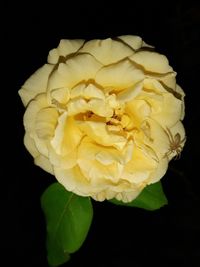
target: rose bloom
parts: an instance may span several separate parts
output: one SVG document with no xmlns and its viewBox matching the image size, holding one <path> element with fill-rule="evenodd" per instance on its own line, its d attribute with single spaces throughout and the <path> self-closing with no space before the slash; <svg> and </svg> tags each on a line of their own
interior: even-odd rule
<svg viewBox="0 0 200 267">
<path fill-rule="evenodd" d="M 185 132 L 181 121 L 184 116 L 184 92 L 176 83 L 176 75 L 165 56 L 155 52 L 152 46 L 147 45 L 140 37 L 127 35 L 111 39 L 86 41 L 82 40 L 61 40 L 58 48 L 51 50 L 48 56 L 48 62 L 38 70 L 27 80 L 19 91 L 22 100 L 26 108 L 24 117 L 25 135 L 24 142 L 26 147 L 33 157 L 35 164 L 54 175 L 61 184 L 69 191 L 81 196 L 89 196 L 98 201 L 115 198 L 124 202 L 129 202 L 136 198 L 145 186 L 159 181 L 164 175 L 167 169 L 169 161 L 174 157 L 179 156 L 185 141 Z"/>
</svg>

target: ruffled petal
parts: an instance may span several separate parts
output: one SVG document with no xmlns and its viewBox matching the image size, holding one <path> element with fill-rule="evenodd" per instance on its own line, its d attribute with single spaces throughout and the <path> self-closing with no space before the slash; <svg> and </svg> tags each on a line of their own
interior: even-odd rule
<svg viewBox="0 0 200 267">
<path fill-rule="evenodd" d="M 45 64 L 44 66 L 40 68 L 27 80 L 19 91 L 19 94 L 21 98 L 24 105 L 25 107 L 29 102 L 29 101 L 35 98 L 38 94 L 46 92 L 48 83 L 49 77 L 53 69 L 53 66 L 48 64 Z"/>
<path fill-rule="evenodd" d="M 59 115 L 56 109 L 54 108 L 47 107 L 40 110 L 38 112 L 36 116 L 35 123 L 35 131 L 37 135 L 40 139 L 49 139 L 53 137 L 54 135 L 55 128 L 57 124 L 57 120 Z"/>
<path fill-rule="evenodd" d="M 116 100 L 120 103 L 125 103 L 133 100 L 141 91 L 143 86 L 142 82 L 140 82 L 131 87 L 124 90 L 117 94 L 117 98 Z"/>
<path fill-rule="evenodd" d="M 135 148 L 133 151 L 133 153 L 132 160 L 127 163 L 122 174 L 122 179 L 125 179 L 132 183 L 137 184 L 143 183 L 147 183 L 148 180 L 151 174 L 151 172 L 155 170 L 156 166 L 157 165 L 155 161 L 143 153 L 142 150 L 141 150 L 136 147 Z"/>
<path fill-rule="evenodd" d="M 149 178 L 148 184 L 150 184 L 158 182 L 165 174 L 167 170 L 168 166 L 168 159 L 165 157 L 163 158 L 159 161 L 156 169 L 152 173 L 150 176 L 150 180 Z"/>
<path fill-rule="evenodd" d="M 78 51 L 83 44 L 84 42 L 85 41 L 80 39 L 74 40 L 68 40 L 62 39 L 60 42 L 58 47 L 54 49 L 53 49 L 49 52 L 48 59 L 48 63 L 55 64 L 58 62 L 60 56 L 65 57 L 69 55 Z"/>
<path fill-rule="evenodd" d="M 104 65 L 112 64 L 132 55 L 133 54 L 133 50 L 129 47 L 117 41 L 113 40 L 110 38 L 103 40 L 92 40 L 86 43 L 85 43 L 84 47 L 79 51 L 89 53 L 92 55 L 100 62 Z"/>
<path fill-rule="evenodd" d="M 155 52 L 145 51 L 141 51 L 137 52 L 132 56 L 130 58 L 132 61 L 138 64 L 147 71 L 158 73 L 166 73 L 171 72 L 174 70 L 169 65 L 168 59 L 165 56 Z"/>
<path fill-rule="evenodd" d="M 99 71 L 102 66 L 94 57 L 88 54 L 78 54 L 78 55 L 71 58 L 66 61 L 66 63 L 60 63 L 58 67 L 51 76 L 49 82 L 48 90 L 52 91 L 51 90 L 63 87 L 69 88 L 69 89 L 75 86 L 79 83 L 88 81 L 89 80 L 94 80 L 97 72 Z"/>
<path fill-rule="evenodd" d="M 82 137 L 82 133 L 81 132 L 76 125 L 73 118 L 68 116 L 67 112 L 65 112 L 59 117 L 58 122 L 58 124 L 55 131 L 55 135 L 53 139 L 51 140 L 51 144 L 56 153 L 61 155 L 64 156 L 68 154 L 76 148 L 80 141 Z"/>
<path fill-rule="evenodd" d="M 45 94 L 39 94 L 35 99 L 31 101 L 27 107 L 26 111 L 24 115 L 24 126 L 26 131 L 30 136 L 30 137 L 34 139 L 35 145 L 40 153 L 46 157 L 48 157 L 48 143 L 46 142 L 46 138 L 45 140 L 39 138 L 36 132 L 36 128 L 35 127 L 36 123 L 36 119 L 39 112 L 47 107 L 48 107 L 47 98 Z"/>
<path fill-rule="evenodd" d="M 70 169 L 76 166 L 77 162 L 77 150 L 76 148 L 70 152 L 65 156 L 58 154 L 57 154 L 55 150 L 50 146 L 49 151 L 49 159 L 52 165 L 57 168 L 66 169 Z"/>
<path fill-rule="evenodd" d="M 24 144 L 26 148 L 33 157 L 34 159 L 34 163 L 38 166 L 42 168 L 44 170 L 52 174 L 54 173 L 53 170 L 53 168 L 48 158 L 42 155 L 41 155 L 36 146 L 35 143 L 34 139 L 30 137 L 31 136 L 27 133 L 25 133 L 24 140 Z"/>
<path fill-rule="evenodd" d="M 35 144 L 34 139 L 30 137 L 29 133 L 26 132 L 24 138 L 24 144 L 26 148 L 29 152 L 34 158 L 40 155 L 40 154 Z"/>
<path fill-rule="evenodd" d="M 171 127 L 178 121 L 179 121 L 182 115 L 182 101 L 178 99 L 171 94 L 170 93 L 166 93 L 164 94 L 163 95 L 163 101 L 161 106 L 161 110 L 153 110 L 152 108 L 152 112 L 151 117 L 161 124 L 164 127 Z"/>
<path fill-rule="evenodd" d="M 142 38 L 138 36 L 130 35 L 122 35 L 124 36 L 120 36 L 117 38 L 121 40 L 134 50 L 137 50 L 141 48 L 143 43 L 142 40 Z"/>
<path fill-rule="evenodd" d="M 82 97 L 86 99 L 96 98 L 99 99 L 105 100 L 105 95 L 102 90 L 98 88 L 93 84 L 86 85 L 84 84 L 79 84 L 71 90 L 70 94 L 70 98 L 73 98 Z"/>
<path fill-rule="evenodd" d="M 157 156 L 158 160 L 163 158 L 166 154 L 169 148 L 169 142 L 168 137 L 164 128 L 161 127 L 159 123 L 152 119 L 148 118 L 147 120 L 142 123 L 140 127 L 140 131 L 134 133 L 135 140 L 136 144 L 136 146 L 140 148 L 144 153 L 149 154 L 150 157 L 154 158 L 153 155 L 153 150 L 156 156 Z M 152 154 L 151 152 L 148 148 L 152 148 Z"/>
<path fill-rule="evenodd" d="M 86 178 L 85 178 L 81 172 L 79 167 L 78 166 L 74 166 L 76 167 L 69 169 L 65 169 L 54 167 L 54 172 L 57 179 L 68 191 L 72 191 L 77 194 L 83 196 L 90 196 L 93 190 L 93 188 L 91 188 L 90 184 Z"/>
<path fill-rule="evenodd" d="M 35 166 L 36 165 L 38 166 L 47 172 L 53 175 L 54 174 L 53 167 L 50 162 L 48 158 L 42 155 L 40 155 L 34 159 Z"/>
<path fill-rule="evenodd" d="M 110 133 L 106 128 L 106 124 L 104 122 L 86 121 L 79 121 L 77 122 L 81 130 L 93 140 L 99 144 L 105 146 L 111 146 L 115 147 L 120 150 L 123 149 L 127 142 L 127 140 L 125 137 L 115 134 Z"/>
<path fill-rule="evenodd" d="M 111 87 L 114 89 L 112 90 L 117 90 L 127 88 L 132 86 L 144 79 L 144 75 L 142 71 L 134 67 L 135 66 L 128 61 L 129 60 L 125 60 L 118 63 L 103 67 L 97 74 L 96 77 L 96 82 L 106 87 Z"/>
</svg>

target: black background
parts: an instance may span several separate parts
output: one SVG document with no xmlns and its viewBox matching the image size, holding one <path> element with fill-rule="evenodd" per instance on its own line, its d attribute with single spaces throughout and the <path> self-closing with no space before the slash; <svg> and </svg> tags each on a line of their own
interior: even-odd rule
<svg viewBox="0 0 200 267">
<path fill-rule="evenodd" d="M 151 266 L 200 266 L 200 219 L 199 158 L 200 148 L 199 141 L 200 134 L 199 89 L 199 64 L 200 56 L 199 49 L 200 7 L 197 1 L 175 1 L 145 2 L 131 1 L 127 2 L 122 0 L 117 2 L 104 1 L 82 2 L 52 1 L 42 5 L 33 1 L 15 4 L 8 2 L 4 4 L 2 25 L 3 29 L 3 43 L 6 47 L 1 52 L 6 57 L 5 68 L 6 86 L 1 90 L 7 93 L 6 98 L 2 98 L 3 114 L 5 121 L 6 148 L 3 180 L 6 181 L 6 187 L 2 187 L 2 205 L 1 250 L 6 259 L 2 266 L 19 266 L 23 267 L 40 266 L 47 266 L 45 246 L 45 222 L 40 206 L 40 197 L 43 191 L 56 179 L 34 165 L 31 157 L 23 146 L 23 138 L 24 132 L 22 119 L 24 113 L 24 109 L 17 92 L 26 79 L 38 68 L 45 63 L 49 50 L 57 46 L 60 39 L 79 38 L 90 39 L 112 37 L 125 34 L 139 35 L 148 43 L 154 45 L 157 51 L 166 55 L 177 74 L 177 81 L 186 93 L 186 116 L 184 122 L 187 135 L 187 141 L 180 160 L 171 162 L 169 170 L 162 180 L 165 192 L 170 204 L 157 211 L 151 212 L 141 210 L 115 206 L 109 203 L 94 203 L 94 219 L 86 241 L 80 250 L 72 256 L 71 260 L 65 266 L 95 266 L 99 267 L 108 266 L 132 266 L 136 267 Z M 4 146 L 4 138 L 1 145 Z"/>
</svg>

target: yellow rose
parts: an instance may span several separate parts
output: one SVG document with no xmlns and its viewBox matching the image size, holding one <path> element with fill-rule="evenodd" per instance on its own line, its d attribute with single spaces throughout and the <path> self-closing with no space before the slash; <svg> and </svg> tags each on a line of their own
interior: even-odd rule
<svg viewBox="0 0 200 267">
<path fill-rule="evenodd" d="M 82 40 L 62 40 L 57 48 L 50 51 L 48 58 L 48 63 L 35 72 L 25 83 L 19 91 L 22 100 L 26 108 L 24 123 L 26 131 L 24 141 L 26 147 L 34 158 L 35 164 L 54 175 L 61 184 L 68 190 L 82 196 L 90 196 L 96 200 L 101 201 L 114 198 L 127 202 L 131 201 L 138 196 L 145 186 L 160 180 L 166 172 L 169 162 L 174 156 L 179 156 L 185 141 L 185 132 L 181 121 L 184 116 L 184 92 L 176 83 L 176 74 L 169 65 L 166 57 L 153 51 L 153 47 L 144 43 L 140 37 L 127 35 L 111 39 L 86 41 Z"/>
</svg>

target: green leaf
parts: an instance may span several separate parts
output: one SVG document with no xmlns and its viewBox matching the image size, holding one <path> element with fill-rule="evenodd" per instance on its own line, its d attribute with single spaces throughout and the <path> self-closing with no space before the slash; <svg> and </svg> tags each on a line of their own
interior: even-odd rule
<svg viewBox="0 0 200 267">
<path fill-rule="evenodd" d="M 168 203 L 167 199 L 163 191 L 161 182 L 157 182 L 157 183 L 152 184 L 145 187 L 138 197 L 131 202 L 127 203 L 122 202 L 115 199 L 110 200 L 108 200 L 114 204 L 121 205 L 125 206 L 136 207 L 148 210 L 155 210 L 160 208 Z"/>
<path fill-rule="evenodd" d="M 48 261 L 51 266 L 57 266 L 69 260 L 70 256 L 69 253 L 73 253 L 79 249 L 83 243 L 86 237 L 90 227 L 92 220 L 93 215 L 93 211 L 91 201 L 89 197 L 81 197 L 71 192 L 68 192 L 62 185 L 58 183 L 54 183 L 48 187 L 41 197 L 41 205 L 44 212 L 46 218 L 47 228 L 47 255 Z"/>
</svg>

